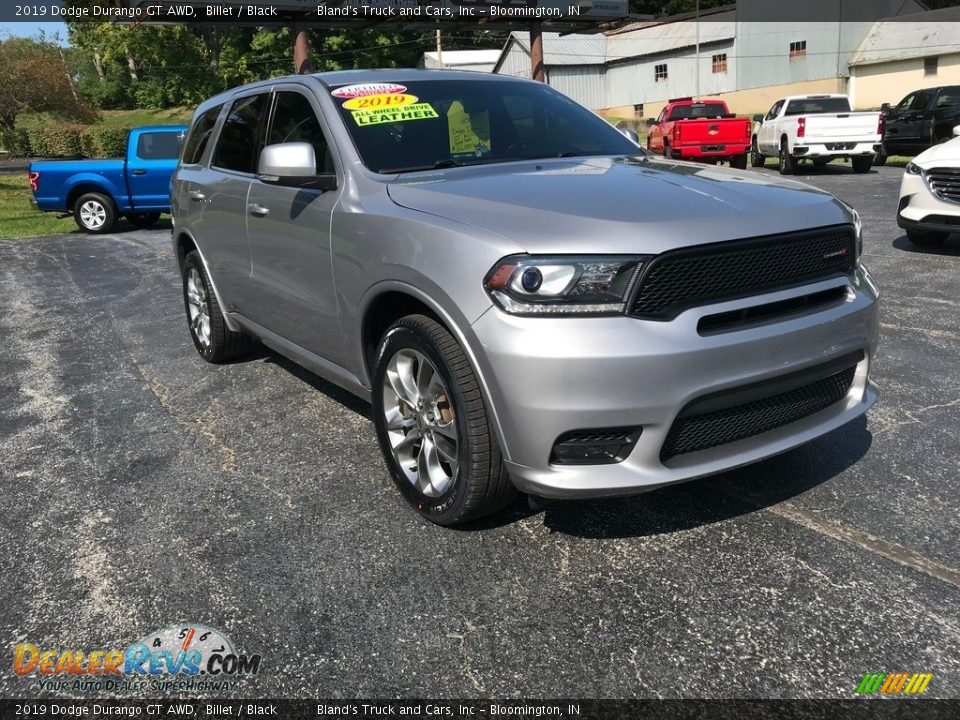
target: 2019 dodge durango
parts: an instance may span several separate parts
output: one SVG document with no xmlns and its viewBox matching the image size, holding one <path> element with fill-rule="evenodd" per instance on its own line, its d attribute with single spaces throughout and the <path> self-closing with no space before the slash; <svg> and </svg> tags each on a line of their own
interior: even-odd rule
<svg viewBox="0 0 960 720">
<path fill-rule="evenodd" d="M 269 80 L 220 94 L 198 107 L 172 186 L 174 237 L 190 334 L 201 357 L 216 364 L 242 355 L 253 337 L 372 403 L 375 428 L 392 480 L 417 512 L 439 524 L 458 524 L 501 508 L 517 490 L 539 497 L 566 498 L 626 495 L 734 468 L 785 451 L 860 417 L 877 399 L 868 376 L 878 334 L 877 289 L 860 259 L 862 236 L 857 212 L 828 194 L 788 180 L 653 157 L 594 114 L 542 83 L 499 76 L 449 71 L 344 71 Z"/>
</svg>

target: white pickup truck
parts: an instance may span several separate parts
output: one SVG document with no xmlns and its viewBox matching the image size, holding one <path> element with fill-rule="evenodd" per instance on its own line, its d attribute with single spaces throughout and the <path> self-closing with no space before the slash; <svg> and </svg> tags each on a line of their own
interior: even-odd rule
<svg viewBox="0 0 960 720">
<path fill-rule="evenodd" d="M 761 167 L 768 156 L 778 156 L 780 174 L 792 174 L 801 159 L 810 159 L 818 168 L 837 158 L 850 158 L 854 172 L 865 173 L 871 168 L 875 156 L 881 149 L 884 119 L 880 112 L 852 112 L 847 95 L 809 95 L 787 97 L 776 102 L 765 116 L 755 116 L 751 150 L 751 165 Z"/>
</svg>

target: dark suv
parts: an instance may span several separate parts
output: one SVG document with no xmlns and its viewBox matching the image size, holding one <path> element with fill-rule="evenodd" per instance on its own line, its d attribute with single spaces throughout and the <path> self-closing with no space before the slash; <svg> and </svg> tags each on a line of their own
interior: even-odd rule
<svg viewBox="0 0 960 720">
<path fill-rule="evenodd" d="M 932 146 L 953 138 L 953 126 L 960 124 L 960 85 L 955 85 L 917 90 L 909 94 L 894 107 L 884 104 L 881 108 L 887 123 L 883 139 L 886 155 L 898 154 L 915 155 Z"/>
</svg>

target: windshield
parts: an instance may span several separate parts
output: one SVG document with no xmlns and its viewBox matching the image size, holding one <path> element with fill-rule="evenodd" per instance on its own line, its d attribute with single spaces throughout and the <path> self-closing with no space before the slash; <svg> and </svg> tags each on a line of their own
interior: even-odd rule
<svg viewBox="0 0 960 720">
<path fill-rule="evenodd" d="M 669 120 L 685 119 L 718 118 L 728 113 L 725 107 L 722 103 L 699 103 L 695 104 L 674 107 L 671 111 Z"/>
<path fill-rule="evenodd" d="M 845 97 L 829 97 L 825 98 L 812 98 L 791 100 L 788 105 L 785 114 L 788 116 L 806 114 L 831 113 L 845 113 L 851 111 L 848 99 Z"/>
<path fill-rule="evenodd" d="M 425 80 L 406 84 L 380 83 L 340 86 L 330 90 L 365 165 L 378 173 L 406 172 L 434 168 L 540 158 L 600 155 L 636 155 L 644 153 L 608 123 L 560 93 L 541 83 L 506 81 Z"/>
</svg>

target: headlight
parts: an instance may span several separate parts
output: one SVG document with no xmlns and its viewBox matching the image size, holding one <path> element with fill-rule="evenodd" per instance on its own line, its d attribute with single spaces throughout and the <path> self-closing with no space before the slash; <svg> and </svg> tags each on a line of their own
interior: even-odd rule
<svg viewBox="0 0 960 720">
<path fill-rule="evenodd" d="M 919 166 L 912 162 L 908 162 L 905 169 L 907 174 L 912 175 L 922 175 L 923 171 Z"/>
<path fill-rule="evenodd" d="M 518 315 L 546 315 L 623 314 L 627 300 L 646 257 L 611 257 L 607 256 L 585 257 L 558 256 L 546 257 L 512 256 L 499 261 L 486 276 L 484 286 L 496 303 L 506 312 Z"/>
</svg>

